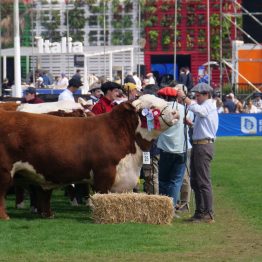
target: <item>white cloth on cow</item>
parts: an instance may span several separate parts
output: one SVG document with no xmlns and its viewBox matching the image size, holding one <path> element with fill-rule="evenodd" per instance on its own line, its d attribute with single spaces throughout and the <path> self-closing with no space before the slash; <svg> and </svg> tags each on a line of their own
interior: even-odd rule
<svg viewBox="0 0 262 262">
<path fill-rule="evenodd" d="M 75 102 L 75 100 L 73 94 L 69 89 L 65 89 L 60 95 L 59 94 L 58 101 L 70 101 Z"/>
<path fill-rule="evenodd" d="M 29 103 L 21 104 L 22 105 L 18 106 L 17 111 L 40 114 L 45 113 L 53 112 L 55 111 L 62 110 L 66 112 L 72 112 L 73 110 L 80 109 L 84 110 L 84 109 L 81 104 L 77 103 L 73 101 L 59 101 L 57 102 L 51 102 L 36 104 L 27 104 Z"/>
</svg>

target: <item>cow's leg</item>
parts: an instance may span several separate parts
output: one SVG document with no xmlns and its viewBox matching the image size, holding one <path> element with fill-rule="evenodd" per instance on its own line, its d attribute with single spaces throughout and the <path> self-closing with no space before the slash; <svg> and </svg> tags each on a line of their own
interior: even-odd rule
<svg viewBox="0 0 262 262">
<path fill-rule="evenodd" d="M 22 208 L 24 208 L 24 192 L 25 194 L 24 190 L 25 191 L 23 187 L 19 185 L 16 185 L 15 188 L 15 194 L 16 200 L 15 207 L 19 209 Z"/>
<path fill-rule="evenodd" d="M 113 167 L 101 170 L 99 170 L 94 172 L 94 188 L 96 192 L 103 193 L 108 193 L 111 189 L 114 183 L 115 179 L 116 169 Z"/>
<path fill-rule="evenodd" d="M 38 187 L 37 190 L 37 204 L 38 202 L 37 209 L 38 213 L 44 218 L 53 218 L 53 214 L 51 210 L 51 207 L 50 202 L 51 198 L 52 190 L 44 190 L 40 187 Z"/>
<path fill-rule="evenodd" d="M 37 213 L 37 191 L 38 187 L 34 185 L 30 185 L 29 187 L 30 203 L 30 208 L 32 213 Z"/>
<path fill-rule="evenodd" d="M 6 212 L 5 207 L 5 196 L 11 183 L 11 177 L 9 173 L 7 172 L 2 172 L 2 174 L 0 170 L 0 182 L 1 180 L 0 187 L 0 219 L 7 220 L 9 220 L 10 219 Z"/>
</svg>

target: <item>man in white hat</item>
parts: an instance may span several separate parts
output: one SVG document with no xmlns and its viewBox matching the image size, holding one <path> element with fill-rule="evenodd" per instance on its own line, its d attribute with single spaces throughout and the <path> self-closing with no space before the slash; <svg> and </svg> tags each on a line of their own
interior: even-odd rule
<svg viewBox="0 0 262 262">
<path fill-rule="evenodd" d="M 93 105 L 97 103 L 103 94 L 102 90 L 101 89 L 101 84 L 98 82 L 93 83 L 90 87 L 89 91 L 91 94 L 90 99 L 92 100 L 93 104 Z"/>
</svg>

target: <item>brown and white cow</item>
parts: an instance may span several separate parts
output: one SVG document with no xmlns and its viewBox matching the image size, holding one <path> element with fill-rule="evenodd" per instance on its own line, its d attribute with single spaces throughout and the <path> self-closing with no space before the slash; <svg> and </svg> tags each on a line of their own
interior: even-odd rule
<svg viewBox="0 0 262 262">
<path fill-rule="evenodd" d="M 48 217 L 52 215 L 50 207 L 50 200 L 52 189 L 63 185 L 90 180 L 95 190 L 102 193 L 113 192 L 122 192 L 131 190 L 137 183 L 142 163 L 142 151 L 148 151 L 153 140 L 163 131 L 174 124 L 177 114 L 163 100 L 151 95 L 144 95 L 132 103 L 126 102 L 114 108 L 112 112 L 89 118 L 58 118 L 54 116 L 32 114 L 21 112 L 9 112 L 1 110 L 0 115 L 1 126 L 0 131 L 0 218 L 9 219 L 4 206 L 4 197 L 7 190 L 17 173 L 27 179 L 41 187 L 40 191 L 42 202 L 38 208 L 42 215 Z M 141 125 L 142 115 L 140 111 L 145 108 L 151 108 L 158 109 L 161 113 L 159 119 L 161 129 L 154 129 L 150 132 Z"/>
<path fill-rule="evenodd" d="M 8 111 L 16 111 L 19 106 L 20 106 L 21 102 L 19 101 L 15 102 L 0 102 L 0 109 Z"/>
</svg>

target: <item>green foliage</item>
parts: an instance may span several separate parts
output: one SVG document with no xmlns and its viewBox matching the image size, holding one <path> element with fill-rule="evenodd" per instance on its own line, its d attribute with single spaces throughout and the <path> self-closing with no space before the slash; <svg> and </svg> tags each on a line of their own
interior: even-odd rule
<svg viewBox="0 0 262 262">
<path fill-rule="evenodd" d="M 123 16 L 123 26 L 125 29 L 128 28 L 132 27 L 132 16 L 130 15 L 127 15 Z"/>
<path fill-rule="evenodd" d="M 85 15 L 85 11 L 83 9 L 77 8 L 73 8 L 75 9 L 69 10 L 68 14 L 69 20 L 69 27 L 72 28 L 79 29 L 83 29 L 85 26 L 86 20 Z M 65 22 L 66 20 L 66 12 L 65 14 Z"/>
<path fill-rule="evenodd" d="M 114 45 L 122 45 L 123 38 L 122 31 L 113 31 L 111 37 L 111 44 Z"/>
<path fill-rule="evenodd" d="M 157 8 L 154 6 L 144 6 L 143 8 L 144 12 L 148 13 L 153 14 L 156 12 Z"/>
<path fill-rule="evenodd" d="M 149 34 L 150 41 L 157 41 L 159 33 L 157 33 L 159 32 L 155 30 L 151 30 L 151 32 L 150 30 L 148 34 Z"/>
<path fill-rule="evenodd" d="M 133 41 L 133 36 L 132 31 L 127 31 L 124 33 L 123 40 L 123 44 L 126 45 L 132 45 Z"/>
<path fill-rule="evenodd" d="M 52 41 L 59 41 L 61 37 L 60 32 L 56 31 L 60 26 L 61 20 L 60 10 L 52 10 L 49 14 L 49 11 L 44 11 L 42 14 L 41 19 L 42 23 L 41 21 L 42 26 L 46 28 L 48 30 L 42 33 L 42 34 L 44 38 L 47 38 L 51 40 Z"/>
<path fill-rule="evenodd" d="M 141 26 L 144 27 L 150 27 L 154 26 L 157 22 L 158 21 L 158 17 L 156 16 L 149 16 L 147 17 L 141 21 Z"/>
<path fill-rule="evenodd" d="M 171 43 L 171 32 L 169 31 L 163 31 L 162 34 L 162 44 L 165 48 L 165 46 L 169 46 Z"/>
</svg>

